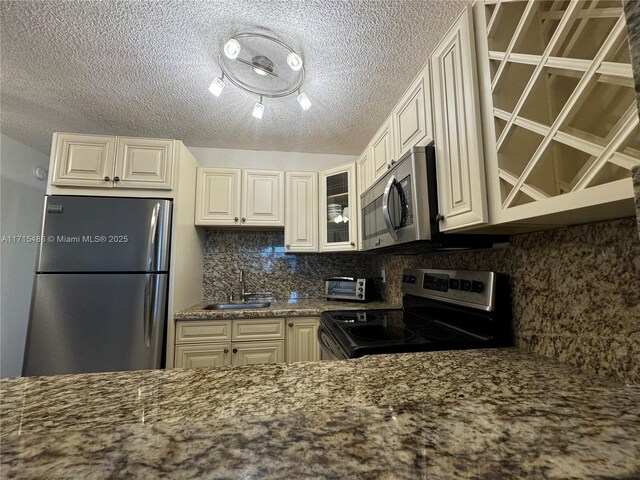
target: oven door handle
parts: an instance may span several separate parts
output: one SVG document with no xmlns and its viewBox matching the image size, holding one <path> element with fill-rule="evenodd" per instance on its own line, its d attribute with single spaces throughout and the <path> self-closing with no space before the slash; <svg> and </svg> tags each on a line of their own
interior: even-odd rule
<svg viewBox="0 0 640 480">
<path fill-rule="evenodd" d="M 390 193 L 393 188 L 397 187 L 398 181 L 394 175 L 392 175 L 387 184 L 384 191 L 383 200 L 383 215 L 386 226 L 390 234 L 395 241 L 399 240 L 398 239 L 398 234 L 391 218 L 389 207 Z"/>
</svg>

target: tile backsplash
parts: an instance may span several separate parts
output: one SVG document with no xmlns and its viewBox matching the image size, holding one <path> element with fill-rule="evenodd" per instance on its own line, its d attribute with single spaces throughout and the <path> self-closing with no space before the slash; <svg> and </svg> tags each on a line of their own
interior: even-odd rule
<svg viewBox="0 0 640 480">
<path fill-rule="evenodd" d="M 387 279 L 385 298 L 396 304 L 401 300 L 401 269 L 412 267 L 492 270 L 508 274 L 511 279 L 515 338 L 518 346 L 587 370 L 612 376 L 620 380 L 640 383 L 640 243 L 635 218 L 618 220 L 513 236 L 510 247 L 503 249 L 407 256 L 349 254 L 324 254 L 292 255 L 284 253 L 283 232 L 257 232 L 211 231 L 206 232 L 204 294 L 206 301 L 224 301 L 232 288 L 238 291 L 239 269 L 245 269 L 247 288 L 251 292 L 269 290 L 277 299 L 322 297 L 325 277 L 336 275 L 378 276 L 381 268 L 385 268 Z"/>
<path fill-rule="evenodd" d="M 393 280 L 399 277 L 403 268 L 411 267 L 492 270 L 508 274 L 510 278 L 515 339 L 518 346 L 588 370 L 609 375 L 624 381 L 640 383 L 640 244 L 635 217 L 613 221 L 575 226 L 528 234 L 513 236 L 509 248 L 502 249 L 429 255 L 388 257 L 385 262 L 388 283 L 387 298 L 400 298 L 401 283 Z"/>
<path fill-rule="evenodd" d="M 246 289 L 251 292 L 270 291 L 276 299 L 303 298 L 321 298 L 324 294 L 324 281 L 326 277 L 351 275 L 361 277 L 374 277 L 380 275 L 380 257 L 358 254 L 287 254 L 284 250 L 284 235 L 282 231 L 271 232 L 207 231 L 205 238 L 204 284 L 203 291 L 204 299 L 208 301 L 225 301 L 232 289 L 238 294 L 240 269 L 245 271 Z"/>
</svg>

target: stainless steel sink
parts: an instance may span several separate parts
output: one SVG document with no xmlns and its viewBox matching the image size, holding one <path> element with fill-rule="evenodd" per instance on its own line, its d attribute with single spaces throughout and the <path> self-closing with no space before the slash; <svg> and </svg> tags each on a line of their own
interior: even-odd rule
<svg viewBox="0 0 640 480">
<path fill-rule="evenodd" d="M 266 308 L 270 306 L 271 302 L 253 302 L 251 303 L 216 303 L 207 305 L 202 308 L 205 310 L 219 310 L 242 309 L 257 309 Z"/>
</svg>

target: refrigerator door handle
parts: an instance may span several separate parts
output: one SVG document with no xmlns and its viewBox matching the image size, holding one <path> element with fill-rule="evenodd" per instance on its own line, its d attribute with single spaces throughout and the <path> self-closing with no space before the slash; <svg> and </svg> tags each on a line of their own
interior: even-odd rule
<svg viewBox="0 0 640 480">
<path fill-rule="evenodd" d="M 147 248 L 147 271 L 151 271 L 155 270 L 157 261 L 156 242 L 157 237 L 158 221 L 159 212 L 161 206 L 158 201 L 153 208 L 151 217 L 149 234 Z"/>
<path fill-rule="evenodd" d="M 158 315 L 159 301 L 159 296 L 157 274 L 145 274 L 145 288 L 144 319 L 144 339 L 146 348 L 150 348 L 151 340 Z"/>
</svg>

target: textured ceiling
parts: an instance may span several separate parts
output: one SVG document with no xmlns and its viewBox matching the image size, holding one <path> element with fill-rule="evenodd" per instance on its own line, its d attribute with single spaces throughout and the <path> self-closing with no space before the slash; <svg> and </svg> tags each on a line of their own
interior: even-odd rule
<svg viewBox="0 0 640 480">
<path fill-rule="evenodd" d="M 359 154 L 427 58 L 430 52 L 463 8 L 463 0 L 267 0 L 53 1 L 1 0 L 0 100 L 2 133 L 48 154 L 52 132 L 61 131 L 175 138 L 193 146 L 329 153 Z M 213 97 L 207 89 L 212 79 L 220 73 L 215 56 L 228 37 L 243 30 L 271 33 L 302 53 L 308 73 L 304 88 L 314 106 L 303 113 L 293 96 L 277 100 L 264 99 L 266 110 L 261 122 L 250 115 L 256 99 L 228 84 L 220 98 Z"/>
</svg>

